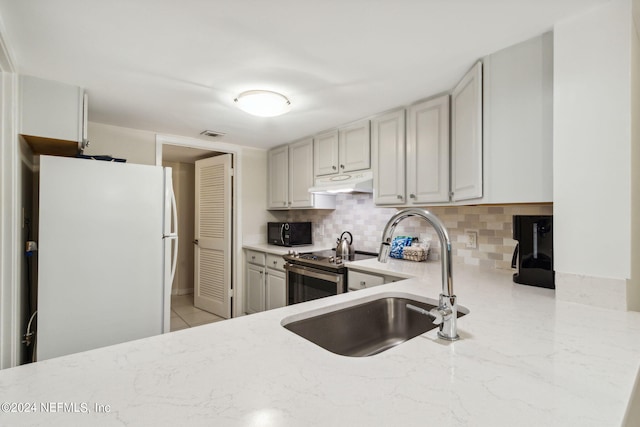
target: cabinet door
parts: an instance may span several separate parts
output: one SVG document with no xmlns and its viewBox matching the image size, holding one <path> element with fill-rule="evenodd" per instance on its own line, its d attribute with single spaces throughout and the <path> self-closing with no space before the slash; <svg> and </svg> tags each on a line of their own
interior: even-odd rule
<svg viewBox="0 0 640 427">
<path fill-rule="evenodd" d="M 452 132 L 451 149 L 451 181 L 452 200 L 457 201 L 478 198 L 482 197 L 482 67 L 482 63 L 478 62 L 463 78 L 454 89 L 451 96 L 451 128 Z"/>
<path fill-rule="evenodd" d="M 289 145 L 289 207 L 295 208 L 306 207 L 313 207 L 313 195 L 307 190 L 312 187 L 314 182 L 313 169 L 313 140 L 310 138 Z"/>
<path fill-rule="evenodd" d="M 289 189 L 288 184 L 288 175 L 289 171 L 288 162 L 288 146 L 283 146 L 270 150 L 268 153 L 268 205 L 269 209 L 284 209 L 288 208 L 288 193 Z"/>
<path fill-rule="evenodd" d="M 449 202 L 449 95 L 446 95 L 411 106 L 407 111 L 407 120 L 406 169 L 408 202 L 412 204 L 421 204 L 431 202 Z"/>
<path fill-rule="evenodd" d="M 547 33 L 489 55 L 483 61 L 483 108 L 484 138 L 483 142 L 484 190 L 483 203 L 499 204 L 553 202 L 553 33 Z"/>
<path fill-rule="evenodd" d="M 358 170 L 369 169 L 371 164 L 370 159 L 370 124 L 368 120 L 364 120 L 339 130 L 339 172 L 349 172 Z"/>
<path fill-rule="evenodd" d="M 267 270 L 266 283 L 266 310 L 268 310 L 283 307 L 286 305 L 286 278 L 285 273 L 268 268 Z"/>
<path fill-rule="evenodd" d="M 375 118 L 371 122 L 372 130 L 371 134 L 373 158 L 374 184 L 374 200 L 376 204 L 405 204 L 405 113 L 404 108 Z"/>
<path fill-rule="evenodd" d="M 349 290 L 358 290 L 363 289 L 374 286 L 382 285 L 384 281 L 383 277 L 371 274 L 364 273 L 359 271 L 354 271 L 348 270 L 348 284 Z"/>
<path fill-rule="evenodd" d="M 314 139 L 314 175 L 318 176 L 336 174 L 338 173 L 338 167 L 339 163 L 338 158 L 338 143 L 339 139 L 337 130 L 318 135 Z"/>
<path fill-rule="evenodd" d="M 249 314 L 264 311 L 265 303 L 265 268 L 248 263 L 246 265 L 245 292 L 246 296 L 245 311 Z"/>
<path fill-rule="evenodd" d="M 83 142 L 83 91 L 78 87 L 61 83 L 23 75 L 20 79 L 21 120 L 20 133 L 24 135 L 79 142 Z"/>
</svg>

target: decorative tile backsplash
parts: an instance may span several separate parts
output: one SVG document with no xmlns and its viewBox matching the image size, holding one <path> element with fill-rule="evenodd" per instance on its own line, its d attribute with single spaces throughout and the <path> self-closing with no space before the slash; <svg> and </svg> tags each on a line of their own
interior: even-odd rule
<svg viewBox="0 0 640 427">
<path fill-rule="evenodd" d="M 539 205 L 469 206 L 445 207 L 430 207 L 426 208 L 441 219 L 447 228 L 452 244 L 453 262 L 503 269 L 509 269 L 516 242 L 512 238 L 512 215 L 550 215 L 554 212 L 551 204 Z M 335 211 L 325 210 L 299 210 L 271 212 L 281 221 L 312 221 L 314 230 L 314 242 L 335 246 L 336 240 L 343 231 L 349 231 L 353 234 L 355 249 L 360 250 L 378 252 L 383 229 L 389 219 L 399 209 L 379 207 L 375 205 L 371 194 L 337 194 Z M 408 235 L 418 237 L 422 240 L 429 239 L 431 246 L 430 259 L 440 259 L 440 245 L 436 234 L 429 224 L 418 218 L 409 218 L 397 226 L 394 235 Z M 466 231 L 477 231 L 477 249 L 466 249 L 467 241 Z"/>
</svg>

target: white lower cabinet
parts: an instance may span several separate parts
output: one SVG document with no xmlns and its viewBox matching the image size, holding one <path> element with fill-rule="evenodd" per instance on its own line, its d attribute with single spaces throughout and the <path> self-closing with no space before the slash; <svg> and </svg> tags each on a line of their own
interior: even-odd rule
<svg viewBox="0 0 640 427">
<path fill-rule="evenodd" d="M 259 266 L 248 262 L 246 265 L 245 285 L 246 283 L 245 292 L 246 297 L 245 306 L 245 312 L 248 314 L 264 311 L 265 307 L 265 267 Z"/>
<path fill-rule="evenodd" d="M 268 310 L 283 307 L 286 305 L 286 273 L 284 269 L 284 260 L 281 255 L 267 254 L 266 259 L 267 267 L 266 271 L 265 296 L 265 309 Z"/>
<path fill-rule="evenodd" d="M 360 271 L 348 270 L 348 283 L 349 291 L 359 290 L 388 283 L 399 281 L 405 279 L 392 276 L 385 276 L 369 273 L 365 273 Z"/>
<path fill-rule="evenodd" d="M 286 278 L 284 268 L 284 260 L 280 255 L 268 254 L 247 249 L 246 254 L 245 283 L 245 313 L 250 314 L 286 306 Z"/>
</svg>

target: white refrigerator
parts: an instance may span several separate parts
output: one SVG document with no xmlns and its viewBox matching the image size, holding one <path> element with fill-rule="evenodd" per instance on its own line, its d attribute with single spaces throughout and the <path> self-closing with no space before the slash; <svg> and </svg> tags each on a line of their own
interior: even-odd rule
<svg viewBox="0 0 640 427">
<path fill-rule="evenodd" d="M 170 168 L 62 157 L 40 156 L 38 266 L 38 304 L 36 347 L 37 361 L 169 332 L 170 324 L 170 295 L 177 254 L 177 215 Z"/>
</svg>

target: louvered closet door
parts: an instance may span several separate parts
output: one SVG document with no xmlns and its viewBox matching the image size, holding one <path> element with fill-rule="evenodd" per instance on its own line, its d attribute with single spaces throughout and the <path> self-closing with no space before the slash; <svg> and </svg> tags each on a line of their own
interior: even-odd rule
<svg viewBox="0 0 640 427">
<path fill-rule="evenodd" d="M 210 312 L 224 318 L 229 318 L 231 314 L 231 205 L 231 155 L 227 154 L 202 160 L 196 162 L 196 178 L 195 235 L 196 243 L 194 255 L 195 259 L 195 268 L 194 305 L 199 308 Z"/>
</svg>

